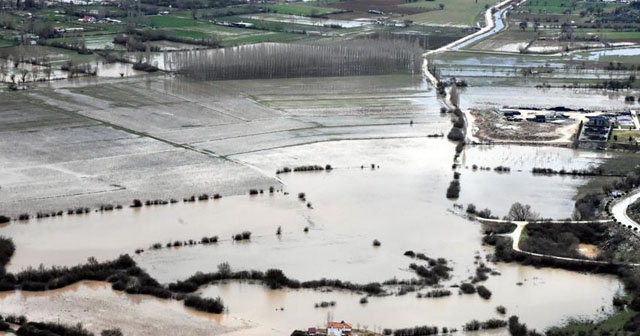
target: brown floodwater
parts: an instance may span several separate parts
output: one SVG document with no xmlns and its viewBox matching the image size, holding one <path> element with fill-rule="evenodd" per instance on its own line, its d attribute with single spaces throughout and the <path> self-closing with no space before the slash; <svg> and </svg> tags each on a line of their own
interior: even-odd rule
<svg viewBox="0 0 640 336">
<path fill-rule="evenodd" d="M 20 291 L 0 293 L 0 310 L 3 315 L 25 315 L 30 321 L 62 323 L 72 325 L 81 322 L 85 328 L 98 335 L 103 329 L 120 328 L 125 335 L 166 335 L 169 330 L 180 330 L 180 335 L 191 335 L 218 334 L 253 327 L 251 323 L 214 314 L 203 313 L 184 307 L 182 302 L 158 299 L 150 296 L 125 294 L 111 289 L 110 284 L 102 282 L 84 281 L 64 288 L 45 292 L 28 292 Z"/>
<path fill-rule="evenodd" d="M 278 168 L 314 164 L 332 164 L 334 171 L 278 174 L 288 195 L 283 192 L 227 197 L 217 200 L 130 209 L 112 212 L 15 222 L 0 229 L 0 233 L 14 239 L 18 248 L 8 270 L 15 271 L 31 266 L 70 265 L 82 262 L 92 255 L 102 261 L 155 243 L 219 235 L 219 244 L 149 250 L 135 257 L 136 261 L 155 278 L 164 283 L 185 278 L 197 272 L 215 271 L 218 264 L 228 261 L 234 270 L 281 268 L 288 277 L 300 280 L 335 278 L 361 283 L 416 277 L 408 267 L 414 261 L 402 254 L 409 250 L 447 259 L 454 270 L 446 286 L 458 284 L 475 274 L 475 256 L 483 257 L 493 250 L 480 246 L 481 234 L 479 225 L 452 211 L 454 201 L 445 199 L 445 191 L 453 176 L 451 168 L 455 146 L 443 138 L 396 139 L 321 142 L 310 145 L 282 148 L 231 157 L 271 176 Z M 502 304 L 532 327 L 540 329 L 559 323 L 568 317 L 594 318 L 612 310 L 610 297 L 622 288 L 618 280 L 611 276 L 588 275 L 559 270 L 530 268 L 514 265 L 496 265 L 502 276 L 492 276 L 485 284 L 494 293 L 489 302 L 475 296 L 455 296 L 439 299 L 417 299 L 414 294 L 398 297 L 371 298 L 366 306 L 359 305 L 360 295 L 349 293 L 281 290 L 272 291 L 256 285 L 234 283 L 203 289 L 204 295 L 221 296 L 229 308 L 229 314 L 221 316 L 221 325 L 241 320 L 251 325 L 254 335 L 280 335 L 293 329 L 321 325 L 328 315 L 370 327 L 405 327 L 424 324 L 457 327 L 470 320 L 496 317 L 495 307 Z M 507 174 L 462 168 L 460 203 L 474 203 L 481 208 L 488 207 L 503 216 L 512 202 L 519 200 L 530 204 L 545 217 L 568 218 L 573 208 L 571 198 L 586 179 L 535 176 L 527 171 L 533 166 L 551 164 L 555 167 L 583 169 L 604 159 L 603 154 L 554 148 L 495 146 L 467 148 L 461 160 L 465 166 L 475 163 L 480 166 L 509 165 L 514 170 Z M 247 230 L 253 233 L 250 242 L 233 243 L 231 235 Z M 314 309 L 314 302 L 337 301 L 332 309 Z M 311 208 L 297 199 L 298 192 L 304 192 Z M 382 242 L 380 247 L 371 246 L 374 238 Z M 282 236 L 276 236 L 277 227 L 282 227 Z M 7 304 L 6 298 L 0 301 L 0 307 Z"/>
<path fill-rule="evenodd" d="M 542 329 L 565 322 L 569 316 L 587 319 L 597 319 L 612 311 L 611 296 L 620 290 L 620 283 L 612 277 L 575 273 L 554 269 L 537 269 L 529 267 L 499 264 L 498 269 L 503 275 L 491 278 L 484 284 L 494 292 L 490 300 L 485 300 L 476 295 L 460 295 L 456 288 L 450 288 L 452 296 L 441 298 L 417 298 L 415 292 L 400 296 L 370 297 L 365 305 L 359 301 L 365 295 L 341 291 L 322 292 L 311 290 L 292 290 L 288 289 L 270 290 L 256 284 L 233 282 L 208 286 L 201 291 L 203 295 L 209 297 L 222 297 L 230 311 L 222 315 L 221 324 L 240 318 L 256 326 L 241 332 L 245 335 L 282 335 L 290 333 L 293 328 L 322 327 L 327 320 L 344 320 L 360 327 L 380 332 L 383 328 L 397 328 L 424 325 L 462 329 L 464 324 L 474 319 L 483 321 L 492 318 L 505 318 L 515 314 L 531 328 Z M 316 308 L 315 303 L 335 301 L 335 305 L 325 308 Z M 507 308 L 507 315 L 501 315 L 495 311 L 499 304 Z M 582 293 L 587 292 L 591 295 L 578 295 L 575 290 L 578 282 Z M 426 290 L 418 291 L 424 294 Z"/>
</svg>

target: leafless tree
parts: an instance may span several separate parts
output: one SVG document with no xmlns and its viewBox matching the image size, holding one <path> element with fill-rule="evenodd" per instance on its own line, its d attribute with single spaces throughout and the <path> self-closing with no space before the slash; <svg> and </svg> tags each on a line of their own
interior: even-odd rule
<svg viewBox="0 0 640 336">
<path fill-rule="evenodd" d="M 421 50 L 417 44 L 401 40 L 369 40 L 364 39 L 345 42 L 336 42 L 320 44 L 287 44 L 267 43 L 216 50 L 199 50 L 180 53 L 175 56 L 175 64 L 180 73 L 192 78 L 204 80 L 316 77 L 374 75 L 398 73 L 421 73 L 422 61 Z"/>
<path fill-rule="evenodd" d="M 527 204 L 526 205 L 516 202 L 511 207 L 508 214 L 508 219 L 515 221 L 531 221 L 539 219 L 539 214 L 531 210 L 531 206 Z"/>
</svg>

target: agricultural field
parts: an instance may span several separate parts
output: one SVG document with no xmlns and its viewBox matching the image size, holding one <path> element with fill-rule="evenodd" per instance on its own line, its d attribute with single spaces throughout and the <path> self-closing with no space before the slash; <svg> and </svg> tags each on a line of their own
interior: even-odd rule
<svg viewBox="0 0 640 336">
<path fill-rule="evenodd" d="M 407 75 L 262 81 L 195 82 L 156 75 L 152 81 L 134 77 L 115 80 L 87 80 L 86 86 L 63 81 L 48 89 L 22 93 L 1 93 L 4 104 L 3 119 L 11 116 L 16 121 L 5 125 L 0 135 L 3 145 L 0 154 L 6 158 L 4 167 L 12 166 L 11 186 L 2 185 L 1 208 L 19 212 L 29 206 L 29 191 L 36 183 L 40 187 L 43 206 L 53 210 L 78 198 L 78 205 L 94 206 L 100 202 L 126 202 L 145 193 L 154 197 L 183 197 L 204 189 L 224 193 L 240 193 L 252 187 L 266 186 L 274 180 L 258 174 L 252 169 L 223 158 L 227 155 L 331 139 L 382 137 L 403 135 L 414 136 L 445 132 L 449 122 L 446 118 L 437 123 L 421 123 L 426 114 L 439 114 L 439 105 L 434 101 L 435 93 Z M 53 167 L 33 167 L 28 153 L 35 153 Z M 41 106 L 42 114 L 28 113 L 36 106 Z M 47 128 L 52 119 L 61 124 L 56 128 Z M 111 167 L 108 173 L 98 171 L 105 166 Z M 48 112 L 55 105 L 56 116 Z M 94 138 L 89 144 L 80 139 Z M 408 124 L 411 119 L 415 123 L 411 129 Z M 17 132 L 18 128 L 32 133 Z M 148 160 L 155 163 L 148 167 Z M 390 115 L 387 110 L 397 111 Z"/>
<path fill-rule="evenodd" d="M 341 12 L 343 10 L 332 8 L 315 6 L 304 3 L 297 3 L 295 4 L 266 4 L 264 7 L 270 11 L 276 13 L 295 15 L 306 16 L 324 16 L 329 14 L 333 14 Z"/>
<path fill-rule="evenodd" d="M 408 3 L 400 6 L 406 8 L 421 9 L 426 12 L 407 16 L 405 18 L 413 21 L 417 24 L 453 26 L 473 26 L 482 25 L 484 21 L 483 13 L 489 7 L 497 4 L 499 2 L 492 0 L 480 0 L 473 3 L 465 0 L 448 0 L 446 1 L 429 1 L 425 2 L 421 1 Z M 441 9 L 440 5 L 445 6 Z"/>
</svg>

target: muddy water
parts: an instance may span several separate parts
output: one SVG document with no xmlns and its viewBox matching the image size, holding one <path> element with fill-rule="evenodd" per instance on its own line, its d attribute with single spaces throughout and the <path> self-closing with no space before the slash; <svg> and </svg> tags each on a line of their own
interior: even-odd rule
<svg viewBox="0 0 640 336">
<path fill-rule="evenodd" d="M 353 324 L 371 330 L 380 331 L 384 328 L 399 328 L 417 325 L 433 325 L 461 330 L 464 324 L 474 319 L 507 318 L 498 314 L 495 309 L 500 304 L 507 308 L 507 316 L 518 315 L 528 326 L 539 330 L 562 323 L 568 316 L 597 319 L 612 311 L 610 297 L 620 289 L 619 283 L 611 277 L 579 274 L 560 270 L 538 270 L 528 267 L 501 265 L 497 268 L 503 275 L 490 278 L 484 285 L 494 292 L 490 300 L 485 300 L 476 295 L 459 295 L 457 288 L 449 288 L 453 293 L 451 297 L 437 298 L 417 298 L 414 292 L 402 296 L 370 297 L 367 304 L 360 304 L 361 294 L 340 291 L 324 292 L 309 290 L 269 290 L 257 284 L 232 282 L 206 287 L 202 292 L 203 296 L 225 298 L 230 312 L 222 315 L 221 323 L 239 318 L 254 323 L 255 327 L 242 332 L 246 335 L 283 335 L 293 328 L 304 328 L 322 326 L 328 320 L 345 320 Z M 575 282 L 593 295 L 566 295 L 574 291 Z M 315 308 L 315 303 L 335 301 L 335 307 Z M 389 314 L 394 311 L 402 314 Z"/>
<path fill-rule="evenodd" d="M 180 335 L 193 335 L 218 334 L 246 328 L 254 325 L 242 321 L 228 318 L 222 323 L 220 315 L 202 313 L 183 306 L 182 302 L 171 300 L 163 300 L 148 296 L 126 294 L 112 290 L 109 283 L 86 281 L 57 290 L 45 292 L 25 292 L 21 291 L 0 293 L 0 312 L 4 315 L 14 314 L 27 316 L 29 320 L 41 322 L 56 322 L 72 325 L 81 322 L 86 329 L 99 335 L 103 329 L 120 328 L 125 335 L 166 335 L 168 330 L 180 330 Z"/>
<path fill-rule="evenodd" d="M 529 87 L 470 87 L 465 89 L 463 94 L 461 94 L 461 106 L 470 107 L 491 107 L 507 105 L 512 106 L 547 107 L 563 106 L 576 109 L 581 108 L 595 110 L 620 110 L 628 108 L 624 101 L 624 94 L 620 93 L 603 93 L 600 91 L 581 89 L 537 89 Z"/>
<path fill-rule="evenodd" d="M 215 271 L 218 263 L 229 262 L 234 270 L 280 268 L 290 277 L 300 280 L 335 278 L 362 283 L 393 278 L 405 279 L 415 277 L 408 267 L 412 260 L 402 255 L 408 249 L 435 257 L 445 257 L 454 269 L 453 278 L 444 285 L 459 283 L 475 273 L 474 256 L 491 252 L 481 248 L 479 225 L 451 212 L 453 202 L 443 197 L 453 174 L 451 168 L 454 145 L 443 138 L 416 138 L 325 142 L 234 156 L 233 160 L 241 161 L 270 176 L 279 168 L 311 164 L 331 164 L 335 169 L 329 172 L 279 174 L 288 194 L 225 197 L 220 200 L 123 210 L 112 213 L 95 213 L 11 224 L 0 229 L 0 233 L 13 238 L 19 248 L 8 269 L 15 271 L 29 266 L 79 263 L 91 255 L 103 260 L 155 243 L 217 235 L 223 239 L 218 244 L 147 251 L 136 257 L 140 265 L 161 282 L 183 279 L 198 271 Z M 326 311 L 314 310 L 313 303 L 321 301 L 339 301 L 334 317 L 373 327 L 402 327 L 428 323 L 457 327 L 473 318 L 484 319 L 495 316 L 494 307 L 501 304 L 518 313 L 530 326 L 541 328 L 557 323 L 567 316 L 595 317 L 602 308 L 610 310 L 610 297 L 621 286 L 614 278 L 543 269 L 539 270 L 511 265 L 501 265 L 498 270 L 504 275 L 491 278 L 486 284 L 495 294 L 488 303 L 476 296 L 418 300 L 414 296 L 373 298 L 365 308 L 359 304 L 360 295 L 307 292 L 272 292 L 256 286 L 234 285 L 206 288 L 205 295 L 221 295 L 231 309 L 221 322 L 243 319 L 256 324 L 255 335 L 278 334 L 296 327 L 301 328 L 322 323 L 326 318 Z M 514 200 L 522 200 L 546 217 L 567 218 L 574 207 L 570 200 L 577 186 L 587 180 L 534 176 L 528 172 L 530 167 L 554 162 L 552 168 L 583 169 L 602 160 L 601 154 L 560 149 L 514 147 L 469 147 L 461 159 L 468 165 L 475 163 L 481 166 L 509 165 L 515 170 L 508 174 L 463 171 L 461 202 L 490 208 L 502 214 Z M 229 236 L 245 230 L 254 232 L 250 242 L 233 243 Z M 566 288 L 570 284 L 595 294 L 588 297 Z M 312 209 L 297 199 L 298 192 L 305 192 Z M 381 240 L 381 247 L 371 246 L 374 239 Z M 275 234 L 278 227 L 283 229 L 280 238 Z M 388 314 L 400 309 L 407 314 Z M 274 315 L 278 306 L 286 308 Z"/>
</svg>

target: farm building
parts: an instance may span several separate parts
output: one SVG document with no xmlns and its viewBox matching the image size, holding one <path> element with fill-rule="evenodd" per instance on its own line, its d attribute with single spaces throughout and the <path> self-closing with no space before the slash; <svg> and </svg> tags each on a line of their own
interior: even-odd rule
<svg viewBox="0 0 640 336">
<path fill-rule="evenodd" d="M 338 336 L 351 335 L 352 330 L 352 326 L 350 324 L 346 323 L 343 321 L 339 322 L 328 322 L 327 325 L 327 336 Z"/>
</svg>

